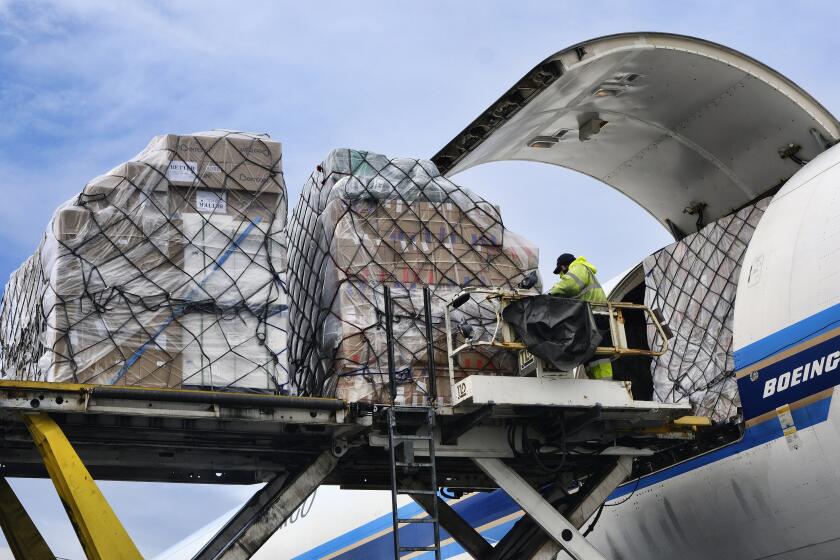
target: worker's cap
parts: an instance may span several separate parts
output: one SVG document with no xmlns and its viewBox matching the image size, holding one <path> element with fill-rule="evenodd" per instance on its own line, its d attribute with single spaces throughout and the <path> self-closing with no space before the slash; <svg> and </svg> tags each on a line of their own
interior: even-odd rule
<svg viewBox="0 0 840 560">
<path fill-rule="evenodd" d="M 564 253 L 557 258 L 556 266 L 554 270 L 554 274 L 560 274 L 560 266 L 569 266 L 576 258 L 575 256 L 569 253 Z"/>
</svg>

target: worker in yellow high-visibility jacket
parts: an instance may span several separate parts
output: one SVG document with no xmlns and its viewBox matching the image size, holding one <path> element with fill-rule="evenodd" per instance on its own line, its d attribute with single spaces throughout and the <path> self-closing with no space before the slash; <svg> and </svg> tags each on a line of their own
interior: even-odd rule
<svg viewBox="0 0 840 560">
<path fill-rule="evenodd" d="M 557 260 L 554 273 L 561 276 L 551 288 L 548 293 L 556 296 L 596 303 L 607 301 L 606 295 L 596 276 L 597 270 L 595 266 L 586 260 L 583 256 L 577 257 L 568 253 L 563 253 Z M 612 379 L 612 368 L 610 359 L 600 359 L 587 363 L 586 368 L 589 376 L 594 379 Z"/>
</svg>

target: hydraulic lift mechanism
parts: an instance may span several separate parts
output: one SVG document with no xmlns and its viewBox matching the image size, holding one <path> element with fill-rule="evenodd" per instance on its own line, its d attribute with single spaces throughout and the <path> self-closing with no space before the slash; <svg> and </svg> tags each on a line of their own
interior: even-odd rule
<svg viewBox="0 0 840 560">
<path fill-rule="evenodd" d="M 527 291 L 470 288 L 456 295 L 447 307 L 444 318 L 450 365 L 451 401 L 437 400 L 434 366 L 429 367 L 430 400 L 423 406 L 395 405 L 391 294 L 386 288 L 386 329 L 388 333 L 391 402 L 373 405 L 314 398 L 10 381 L 0 382 L 0 419 L 4 428 L 0 446 L 3 476 L 50 476 L 89 559 L 141 558 L 140 553 L 96 486 L 93 478 L 227 483 L 268 482 L 194 557 L 201 560 L 250 558 L 320 484 L 336 484 L 346 488 L 391 489 L 394 500 L 394 557 L 430 551 L 439 559 L 441 527 L 476 558 L 527 558 L 563 550 L 577 560 L 594 560 L 602 558 L 578 530 L 631 473 L 633 457 L 649 455 L 687 437 L 707 420 L 690 417 L 689 405 L 634 401 L 628 382 L 587 379 L 580 367 L 561 372 L 530 352 L 503 318 L 504 307 L 530 296 Z M 443 486 L 459 493 L 503 488 L 527 515 L 493 548 L 438 495 Z M 16 558 L 38 559 L 54 557 L 5 480 L 0 522 Z M 456 380 L 454 362 L 460 351 L 483 346 L 519 352 L 519 376 L 475 375 Z M 639 305 L 606 303 L 591 308 L 608 319 L 611 345 L 597 347 L 596 356 L 612 358 L 665 351 L 628 348 L 621 313 L 629 307 L 643 311 L 656 328 L 662 329 L 656 314 Z M 495 310 L 495 323 L 474 336 L 452 321 L 452 313 L 469 298 L 484 298 Z M 400 527 L 418 523 L 429 528 L 428 543 L 408 546 L 399 542 Z M 404 520 L 397 515 L 396 496 L 409 494 L 428 515 Z M 424 292 L 430 353 L 434 336 L 429 289 Z"/>
</svg>

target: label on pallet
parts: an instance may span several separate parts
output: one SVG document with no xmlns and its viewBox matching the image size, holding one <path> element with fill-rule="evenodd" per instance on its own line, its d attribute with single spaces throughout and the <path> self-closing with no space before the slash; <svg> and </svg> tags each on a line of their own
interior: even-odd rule
<svg viewBox="0 0 840 560">
<path fill-rule="evenodd" d="M 196 180 L 198 172 L 198 166 L 197 162 L 189 161 L 171 161 L 166 173 L 166 177 L 169 181 L 176 182 L 185 182 L 189 183 Z"/>
<path fill-rule="evenodd" d="M 453 404 L 456 405 L 463 402 L 472 397 L 471 384 L 468 382 L 469 378 L 467 378 L 457 383 L 456 383 L 454 387 Z"/>
<path fill-rule="evenodd" d="M 196 208 L 199 212 L 206 213 L 227 213 L 227 193 L 223 191 L 196 190 Z"/>
<path fill-rule="evenodd" d="M 536 369 L 536 357 L 526 349 L 523 349 L 519 351 L 518 357 L 519 369 L 519 374 L 523 376 L 530 374 Z"/>
</svg>

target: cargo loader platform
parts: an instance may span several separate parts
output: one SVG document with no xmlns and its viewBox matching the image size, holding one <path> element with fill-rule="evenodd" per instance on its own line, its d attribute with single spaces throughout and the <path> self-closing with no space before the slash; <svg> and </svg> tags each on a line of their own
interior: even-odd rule
<svg viewBox="0 0 840 560">
<path fill-rule="evenodd" d="M 445 316 L 451 398 L 438 398 L 434 360 L 427 360 L 428 399 L 420 406 L 401 402 L 397 392 L 391 289 L 384 287 L 388 380 L 387 403 L 347 402 L 337 399 L 212 391 L 12 381 L 0 382 L 0 474 L 4 477 L 51 477 L 89 558 L 138 558 L 140 554 L 97 488 L 94 479 L 230 484 L 266 483 L 195 556 L 196 560 L 250 558 L 316 488 L 323 484 L 355 489 L 391 489 L 394 559 L 428 552 L 441 559 L 440 532 L 443 527 L 472 557 L 499 559 L 544 557 L 562 550 L 576 560 L 598 560 L 602 558 L 579 531 L 618 485 L 632 475 L 634 457 L 647 457 L 679 445 L 710 420 L 690 416 L 692 406 L 634 400 L 630 382 L 587 378 L 581 374 L 586 356 L 558 363 L 534 355 L 503 318 L 508 307 L 521 303 L 557 306 L 558 300 L 541 301 L 517 290 L 465 289 L 447 304 Z M 527 515 L 493 548 L 451 509 L 439 494 L 442 488 L 458 493 L 503 489 Z M 664 348 L 633 349 L 627 346 L 620 304 L 604 303 L 611 344 L 601 348 L 589 305 L 558 303 L 576 308 L 591 354 L 615 357 L 628 352 L 660 355 Z M 519 375 L 470 375 L 458 380 L 453 363 L 459 351 L 478 346 L 496 347 L 519 352 Z M 46 545 L 7 484 L 0 523 L 16 551 L 32 541 Z M 488 339 L 467 327 L 454 328 L 449 312 L 481 295 L 496 305 L 496 323 Z M 431 528 L 422 545 L 401 546 L 400 527 L 417 522 Z M 429 514 L 420 520 L 399 518 L 398 495 L 408 495 Z M 423 289 L 427 357 L 435 355 L 430 288 Z M 660 325 L 655 313 L 647 310 L 653 325 Z"/>
<path fill-rule="evenodd" d="M 45 458 L 43 445 L 32 445 L 39 434 L 27 418 L 45 418 L 55 423 L 92 479 L 110 480 L 231 484 L 267 483 L 198 558 L 248 558 L 270 537 L 288 515 L 321 483 L 361 489 L 389 488 L 387 406 L 363 406 L 330 399 L 216 392 L 11 381 L 0 382 L 0 473 L 5 477 L 56 477 Z M 553 508 L 532 514 L 546 516 L 552 528 L 567 530 L 557 519 L 580 519 L 577 527 L 597 509 L 609 493 L 629 475 L 632 456 L 649 455 L 689 436 L 700 420 L 686 419 L 690 406 L 632 401 L 626 382 L 566 380 L 578 386 L 573 392 L 562 387 L 563 380 L 550 381 L 533 378 L 490 378 L 472 377 L 464 402 L 439 409 L 434 432 L 437 486 L 465 492 L 503 487 L 531 514 L 532 506 L 549 504 L 530 495 L 549 484 L 561 484 L 581 499 L 562 516 Z M 422 430 L 423 419 L 413 420 L 412 407 L 398 407 L 403 436 L 410 437 Z M 428 451 L 419 440 L 413 452 L 421 459 Z M 545 384 L 557 383 L 553 391 L 545 391 Z M 462 529 L 459 541 L 471 542 Z M 459 530 L 443 525 L 455 536 Z M 512 391 L 511 382 L 524 390 Z"/>
</svg>

